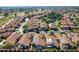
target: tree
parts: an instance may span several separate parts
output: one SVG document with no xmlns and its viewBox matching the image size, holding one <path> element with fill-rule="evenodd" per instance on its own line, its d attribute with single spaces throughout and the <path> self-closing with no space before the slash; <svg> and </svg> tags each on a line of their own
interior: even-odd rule
<svg viewBox="0 0 79 59">
<path fill-rule="evenodd" d="M 17 13 L 15 13 L 15 18 L 17 15 Z"/>
<path fill-rule="evenodd" d="M 0 42 L 3 40 L 0 36 Z"/>
<path fill-rule="evenodd" d="M 25 24 L 23 27 L 24 30 L 23 31 L 25 34 L 27 32 L 28 24 Z"/>
<path fill-rule="evenodd" d="M 7 39 L 3 36 L 0 37 L 0 42 L 5 39 Z"/>
<path fill-rule="evenodd" d="M 48 18 L 55 20 L 53 21 L 60 20 L 61 20 L 62 16 L 62 14 L 59 14 L 55 12 L 53 12 L 47 16 L 50 17 Z"/>
<path fill-rule="evenodd" d="M 48 33 L 51 34 L 55 35 L 54 34 L 54 32 L 53 31 L 49 29 Z"/>
<path fill-rule="evenodd" d="M 55 23 L 56 26 L 59 31 L 61 31 L 61 27 L 60 20 L 61 20 L 63 15 L 61 14 L 59 14 L 55 12 L 52 13 L 47 16 L 52 19 Z"/>
<path fill-rule="evenodd" d="M 63 31 L 61 29 L 61 25 L 59 21 L 60 20 L 56 20 L 55 25 L 59 31 Z"/>
<path fill-rule="evenodd" d="M 13 45 L 11 43 L 7 42 L 4 42 L 6 43 L 1 46 L 0 47 L 0 48 L 4 49 L 8 49 L 12 48 Z"/>
<path fill-rule="evenodd" d="M 51 21 L 51 19 L 47 17 L 42 17 L 42 21 L 47 22 L 45 23 L 50 23 Z"/>
<path fill-rule="evenodd" d="M 73 43 L 72 48 L 74 50 L 78 48 L 77 43 L 73 42 L 71 43 Z"/>
<path fill-rule="evenodd" d="M 6 13 L 4 13 L 4 16 L 8 16 L 9 15 L 6 11 Z"/>
</svg>

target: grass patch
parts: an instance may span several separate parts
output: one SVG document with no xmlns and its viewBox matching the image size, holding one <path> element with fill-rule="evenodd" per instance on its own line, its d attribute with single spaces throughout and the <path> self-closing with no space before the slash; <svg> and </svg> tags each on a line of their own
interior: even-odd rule
<svg viewBox="0 0 79 59">
<path fill-rule="evenodd" d="M 7 23 L 10 18 L 14 18 L 15 16 L 15 14 L 13 13 L 11 14 L 7 15 L 9 16 L 4 16 L 3 14 L 3 18 L 0 19 L 0 25 L 2 25 L 6 23 L 6 21 Z"/>
<path fill-rule="evenodd" d="M 51 52 L 61 52 L 62 50 L 58 48 L 46 48 L 46 51 Z"/>
</svg>

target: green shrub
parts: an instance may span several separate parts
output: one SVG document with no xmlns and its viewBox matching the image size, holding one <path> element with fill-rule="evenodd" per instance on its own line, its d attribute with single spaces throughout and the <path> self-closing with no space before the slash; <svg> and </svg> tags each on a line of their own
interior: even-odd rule
<svg viewBox="0 0 79 59">
<path fill-rule="evenodd" d="M 1 36 L 0 38 L 0 42 L 5 39 L 7 39 L 5 37 Z"/>
<path fill-rule="evenodd" d="M 23 27 L 24 31 L 23 29 L 23 33 L 26 33 L 27 32 L 28 24 L 25 24 Z"/>
<path fill-rule="evenodd" d="M 0 42 L 4 39 L 0 38 Z"/>
</svg>

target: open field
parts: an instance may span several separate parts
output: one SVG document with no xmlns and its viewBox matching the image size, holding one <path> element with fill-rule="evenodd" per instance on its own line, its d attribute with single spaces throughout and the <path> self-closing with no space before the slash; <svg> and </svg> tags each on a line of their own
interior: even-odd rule
<svg viewBox="0 0 79 59">
<path fill-rule="evenodd" d="M 12 14 L 10 14 L 5 16 L 4 14 L 0 14 L 0 25 L 2 25 L 8 22 L 8 20 L 16 16 L 15 15 L 13 12 Z"/>
</svg>

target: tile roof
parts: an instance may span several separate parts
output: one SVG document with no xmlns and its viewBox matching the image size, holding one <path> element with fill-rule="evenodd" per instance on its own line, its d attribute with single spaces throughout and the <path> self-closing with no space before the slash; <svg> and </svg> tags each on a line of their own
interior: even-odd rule
<svg viewBox="0 0 79 59">
<path fill-rule="evenodd" d="M 50 23 L 48 24 L 50 29 L 56 28 L 55 24 L 54 23 Z"/>
<path fill-rule="evenodd" d="M 71 38 L 72 42 L 78 43 L 77 42 L 79 41 L 79 37 L 74 33 L 72 37 Z"/>
<path fill-rule="evenodd" d="M 47 24 L 44 22 L 40 22 L 40 28 L 48 28 L 48 24 Z"/>
<path fill-rule="evenodd" d="M 45 46 L 46 44 L 44 38 L 42 34 L 35 34 L 34 38 L 33 39 L 33 43 L 36 45 L 40 45 Z"/>
<path fill-rule="evenodd" d="M 28 24 L 28 29 L 39 28 L 39 20 L 37 19 L 30 19 L 27 24 Z"/>
<path fill-rule="evenodd" d="M 3 32 L 7 31 L 6 30 L 6 28 L 4 28 L 0 27 L 0 33 Z"/>
<path fill-rule="evenodd" d="M 20 39 L 18 43 L 28 46 L 30 45 L 31 41 L 31 39 L 26 36 L 28 35 L 24 34 Z"/>
<path fill-rule="evenodd" d="M 71 42 L 69 38 L 64 34 L 62 34 L 62 38 L 60 39 L 60 43 L 63 44 L 71 44 Z"/>
<path fill-rule="evenodd" d="M 20 38 L 21 34 L 18 32 L 14 32 L 5 40 L 8 42 L 9 42 L 14 45 L 18 40 Z"/>
<path fill-rule="evenodd" d="M 5 33 L 0 33 L 0 36 L 7 37 L 12 34 L 10 33 L 12 32 L 3 32 Z"/>
<path fill-rule="evenodd" d="M 57 38 L 52 34 L 47 34 L 45 35 L 46 39 L 46 43 L 48 44 L 52 44 L 57 45 Z"/>
</svg>

